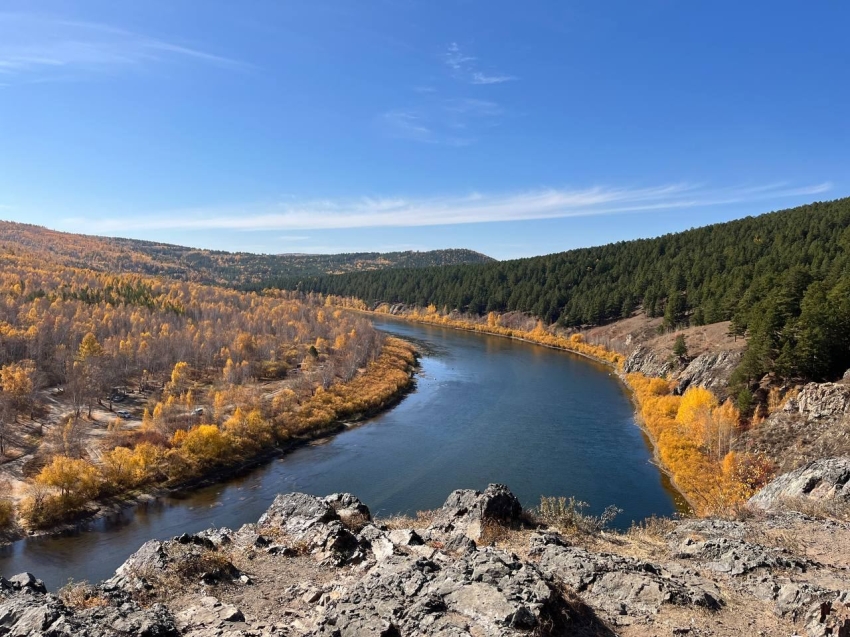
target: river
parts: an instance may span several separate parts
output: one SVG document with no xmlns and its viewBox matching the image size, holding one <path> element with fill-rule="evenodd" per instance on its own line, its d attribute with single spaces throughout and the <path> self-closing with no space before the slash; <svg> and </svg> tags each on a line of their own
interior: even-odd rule
<svg viewBox="0 0 850 637">
<path fill-rule="evenodd" d="M 52 591 L 72 579 L 96 582 L 107 577 L 148 538 L 162 539 L 215 526 L 235 528 L 258 519 L 279 492 L 300 491 L 322 495 L 346 490 L 360 497 L 376 516 L 438 508 L 454 488 L 483 488 L 492 481 L 507 484 L 526 507 L 538 504 L 541 495 L 572 495 L 590 504 L 589 512 L 598 513 L 611 503 L 623 510 L 613 526 L 623 527 L 652 515 L 669 515 L 677 511 L 677 495 L 651 461 L 651 447 L 636 423 L 627 390 L 607 367 L 572 354 L 508 339 L 376 318 L 376 327 L 416 342 L 423 355 L 416 389 L 394 408 L 332 438 L 304 446 L 241 477 L 209 487 L 125 509 L 120 513 L 83 524 L 79 532 L 54 537 L 30 538 L 0 548 L 0 574 L 7 577 L 23 571 L 34 572 Z"/>
</svg>

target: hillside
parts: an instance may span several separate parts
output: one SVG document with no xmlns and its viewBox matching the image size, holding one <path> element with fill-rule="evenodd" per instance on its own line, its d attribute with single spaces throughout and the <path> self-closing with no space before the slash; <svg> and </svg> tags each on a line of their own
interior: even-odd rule
<svg viewBox="0 0 850 637">
<path fill-rule="evenodd" d="M 630 241 L 519 260 L 424 269 L 350 273 L 336 276 L 275 279 L 269 286 L 360 298 L 370 305 L 378 302 L 401 303 L 481 315 L 491 312 L 526 312 L 566 327 L 599 325 L 630 316 L 641 307 L 649 318 L 663 317 L 663 329 L 670 331 L 685 326 L 732 321 L 732 333 L 748 336 L 750 344 L 734 380 L 737 385 L 752 383 L 769 371 L 788 378 L 829 379 L 841 374 L 850 364 L 850 209 L 850 199 L 844 198 L 648 239 Z"/>
<path fill-rule="evenodd" d="M 30 529 L 47 527 L 97 510 L 91 502 L 154 486 L 182 484 L 278 452 L 289 445 L 338 429 L 340 418 L 355 419 L 395 399 L 411 383 L 413 347 L 378 333 L 365 318 L 325 308 L 321 299 L 286 293 L 259 295 L 222 287 L 133 274 L 107 273 L 66 266 L 64 254 L 54 260 L 45 247 L 32 250 L 19 243 L 0 252 L 0 519 L 0 539 L 18 534 L 21 522 Z"/>
<path fill-rule="evenodd" d="M 471 250 L 451 249 L 422 252 L 413 251 L 384 253 L 372 252 L 329 255 L 236 253 L 199 249 L 163 243 L 58 232 L 34 225 L 0 221 L 0 247 L 8 251 L 23 248 L 29 251 L 49 253 L 51 261 L 70 267 L 95 269 L 103 272 L 154 275 L 195 282 L 241 286 L 280 276 L 300 277 L 394 268 L 415 268 L 489 262 L 491 258 Z"/>
</svg>

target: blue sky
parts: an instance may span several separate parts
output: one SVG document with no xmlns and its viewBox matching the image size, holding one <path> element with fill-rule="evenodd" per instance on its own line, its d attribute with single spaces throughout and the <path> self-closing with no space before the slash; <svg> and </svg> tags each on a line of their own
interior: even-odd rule
<svg viewBox="0 0 850 637">
<path fill-rule="evenodd" d="M 850 50 L 845 43 L 850 4 L 841 2 L 528 1 L 472 0 L 296 1 L 66 2 L 5 0 L 0 6 L 0 218 L 36 223 L 61 230 L 151 239 L 203 247 L 260 252 L 332 252 L 470 247 L 500 258 L 525 256 L 667 232 L 850 194 Z"/>
</svg>

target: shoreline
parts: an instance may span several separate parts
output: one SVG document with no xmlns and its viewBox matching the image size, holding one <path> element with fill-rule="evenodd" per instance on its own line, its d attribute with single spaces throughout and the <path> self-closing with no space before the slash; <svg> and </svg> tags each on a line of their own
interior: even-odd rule
<svg viewBox="0 0 850 637">
<path fill-rule="evenodd" d="M 302 447 L 320 441 L 330 439 L 341 433 L 354 428 L 396 406 L 416 388 L 416 376 L 420 370 L 420 353 L 409 342 L 415 360 L 407 371 L 407 382 L 383 402 L 351 417 L 338 419 L 310 433 L 276 446 L 237 464 L 217 468 L 204 475 L 173 485 L 154 485 L 149 489 L 137 489 L 90 502 L 91 508 L 85 509 L 66 522 L 44 529 L 26 531 L 17 524 L 17 528 L 0 535 L 0 548 L 30 538 L 39 538 L 88 531 L 80 526 L 118 513 L 122 510 L 165 497 L 169 497 L 214 485 L 245 474 L 274 460 L 281 458 Z"/>
<path fill-rule="evenodd" d="M 652 455 L 652 463 L 669 481 L 676 494 L 687 507 L 685 514 L 693 515 L 696 510 L 695 505 L 679 486 L 673 474 L 666 468 L 661 460 L 657 442 L 652 434 L 646 426 L 640 414 L 640 404 L 633 389 L 622 372 L 615 363 L 583 352 L 576 351 L 570 348 L 536 341 L 528 338 L 491 331 L 484 327 L 478 329 L 441 323 L 409 317 L 351 308 L 344 309 L 372 316 L 387 317 L 401 321 L 425 325 L 430 325 L 463 332 L 476 333 L 519 341 L 546 348 L 561 351 L 587 359 L 603 365 L 612 370 L 613 374 L 627 391 L 634 414 L 634 422 L 650 443 Z"/>
</svg>

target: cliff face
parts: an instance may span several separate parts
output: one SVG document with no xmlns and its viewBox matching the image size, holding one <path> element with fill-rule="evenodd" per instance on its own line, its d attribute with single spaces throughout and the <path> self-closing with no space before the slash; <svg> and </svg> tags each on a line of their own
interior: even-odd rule
<svg viewBox="0 0 850 637">
<path fill-rule="evenodd" d="M 504 486 L 492 485 L 484 492 L 464 490 L 452 493 L 441 509 L 416 519 L 373 521 L 365 504 L 348 494 L 319 498 L 303 494 L 280 495 L 259 521 L 236 530 L 218 529 L 145 544 L 107 582 L 51 595 L 30 575 L 0 581 L 0 635 L 187 635 L 433 636 L 664 635 L 847 635 L 850 625 L 850 523 L 814 518 L 793 512 L 761 513 L 740 521 L 716 520 L 655 521 L 624 534 L 560 530 L 537 523 Z M 822 482 L 841 478 L 828 468 L 819 474 Z M 791 477 L 778 493 L 801 482 Z"/>
<path fill-rule="evenodd" d="M 788 400 L 782 409 L 772 414 L 763 422 L 745 433 L 738 442 L 739 448 L 763 453 L 772 458 L 781 472 L 787 472 L 819 459 L 850 454 L 850 384 L 845 380 L 838 383 L 810 383 L 804 386 L 796 397 Z"/>
<path fill-rule="evenodd" d="M 624 373 L 641 373 L 647 376 L 670 378 L 678 381 L 677 393 L 681 394 L 692 386 L 704 387 L 710 390 L 717 396 L 724 397 L 728 391 L 729 378 L 740 361 L 741 351 L 723 350 L 703 353 L 684 364 L 678 362 L 667 353 L 655 350 L 648 346 L 642 345 L 635 348 L 629 355 L 624 363 L 623 369 Z"/>
</svg>

